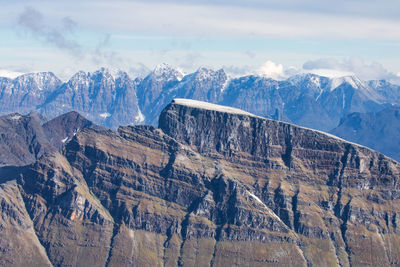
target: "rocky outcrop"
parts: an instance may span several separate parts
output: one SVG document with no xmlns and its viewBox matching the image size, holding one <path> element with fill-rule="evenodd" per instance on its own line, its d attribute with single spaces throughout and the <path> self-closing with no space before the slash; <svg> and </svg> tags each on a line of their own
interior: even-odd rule
<svg viewBox="0 0 400 267">
<path fill-rule="evenodd" d="M 61 149 L 63 145 L 69 141 L 76 133 L 83 129 L 90 127 L 98 127 L 90 121 L 76 112 L 72 111 L 62 115 L 43 124 L 42 126 L 49 142 L 52 145 L 59 150 Z"/>
<path fill-rule="evenodd" d="M 17 113 L 14 113 L 9 115 L 0 117 L 0 167 L 8 165 L 22 166 L 33 162 L 49 151 L 53 150 L 52 146 L 48 142 L 46 134 L 42 127 L 42 121 L 38 113 L 34 113 L 24 116 Z"/>
<path fill-rule="evenodd" d="M 13 200 L 7 210 L 21 209 L 20 216 L 13 212 L 2 213 L 4 222 L 0 232 L 0 237 L 10 239 L 9 228 L 21 227 L 11 221 L 18 217 L 32 233 L 31 242 L 0 251 L 2 259 L 10 259 L 5 265 L 18 264 L 12 256 L 20 249 L 44 252 L 38 256 L 23 259 L 52 265 L 97 266 L 307 266 L 363 266 L 367 264 L 387 266 L 397 266 L 400 262 L 400 237 L 398 231 L 400 207 L 399 183 L 400 165 L 381 154 L 327 134 L 280 122 L 258 117 L 242 111 L 201 102 L 177 100 L 165 108 L 161 114 L 158 129 L 151 126 L 132 126 L 120 127 L 117 132 L 99 128 L 86 128 L 77 133 L 66 145 L 62 153 L 55 152 L 26 167 L 2 174 L 2 186 L 11 186 L 2 196 Z"/>
<path fill-rule="evenodd" d="M 64 144 L 68 141 L 79 131 L 88 127 L 99 127 L 83 117 L 76 112 L 72 112 L 64 114 L 52 120 L 47 121 L 38 113 L 33 112 L 27 115 L 22 115 L 15 113 L 5 116 L 0 117 L 0 167 L 5 166 L 23 166 L 34 162 L 48 153 L 51 153 L 61 149 Z"/>
</svg>

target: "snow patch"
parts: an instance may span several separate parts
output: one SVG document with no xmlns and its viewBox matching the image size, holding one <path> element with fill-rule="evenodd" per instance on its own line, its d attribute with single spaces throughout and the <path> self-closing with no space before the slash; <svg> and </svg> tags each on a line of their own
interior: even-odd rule
<svg viewBox="0 0 400 267">
<path fill-rule="evenodd" d="M 111 114 L 107 112 L 105 113 L 99 114 L 99 116 L 103 118 L 104 119 L 105 119 L 111 116 Z"/>
<path fill-rule="evenodd" d="M 320 78 L 315 76 L 312 76 L 310 79 L 311 82 L 317 87 L 321 87 Z"/>
<path fill-rule="evenodd" d="M 195 79 L 198 81 L 202 81 L 211 79 L 212 77 L 216 75 L 216 72 L 213 70 L 202 67 L 198 69 L 195 74 Z"/>
<path fill-rule="evenodd" d="M 226 106 L 214 104 L 206 102 L 196 100 L 188 99 L 176 98 L 171 102 L 180 105 L 196 108 L 204 109 L 209 110 L 222 112 L 236 114 L 249 116 L 263 118 L 250 113 L 239 109 Z"/>
<path fill-rule="evenodd" d="M 344 77 L 344 80 L 351 85 L 351 86 L 355 88 L 359 88 L 362 84 L 362 82 L 358 77 L 354 76 L 347 76 L 349 77 Z"/>
<path fill-rule="evenodd" d="M 363 84 L 362 81 L 358 78 L 354 76 L 345 76 L 347 77 L 333 78 L 331 81 L 331 86 L 330 91 L 332 91 L 343 84 L 343 83 L 347 83 L 354 88 L 359 88 L 364 85 Z"/>
<path fill-rule="evenodd" d="M 250 192 L 248 192 L 250 196 L 254 198 L 256 201 L 265 206 L 265 204 L 256 196 L 252 193 Z"/>
<path fill-rule="evenodd" d="M 336 89 L 338 87 L 343 83 L 343 78 L 335 78 L 331 80 L 331 84 L 330 91 L 332 91 Z"/>
<path fill-rule="evenodd" d="M 323 92 L 323 91 L 321 88 L 318 96 L 317 95 L 316 101 L 318 101 L 318 100 L 321 96 Z"/>
<path fill-rule="evenodd" d="M 12 120 L 19 120 L 22 116 L 18 114 L 16 114 L 11 117 L 9 118 Z"/>
<path fill-rule="evenodd" d="M 68 140 L 68 137 L 67 137 L 63 139 L 62 138 L 61 142 L 64 143 Z"/>
<path fill-rule="evenodd" d="M 163 73 L 171 71 L 173 69 L 166 63 L 160 63 L 162 64 L 158 64 L 155 68 L 153 72 L 154 74 L 158 75 L 162 75 Z"/>
<path fill-rule="evenodd" d="M 254 199 L 263 206 L 270 216 L 271 216 L 280 221 L 282 220 L 264 204 L 266 203 L 264 203 L 256 196 L 252 193 L 247 190 L 245 191 Z"/>
<path fill-rule="evenodd" d="M 343 94 L 342 97 L 342 108 L 344 111 L 345 107 L 345 94 Z"/>
<path fill-rule="evenodd" d="M 221 93 L 225 91 L 225 89 L 229 86 L 231 79 L 232 78 L 227 78 L 223 84 L 221 89 Z"/>
<path fill-rule="evenodd" d="M 156 66 L 152 73 L 153 77 L 157 78 L 156 79 L 156 80 L 161 81 L 164 79 L 168 80 L 166 81 L 176 80 L 180 81 L 183 79 L 184 75 L 183 71 L 180 69 L 175 69 L 171 67 L 167 64 L 165 63 L 163 63 Z"/>
<path fill-rule="evenodd" d="M 185 74 L 184 70 L 178 67 L 178 68 L 175 69 L 176 73 L 176 77 L 179 82 L 182 81 L 183 77 L 185 76 Z"/>
<path fill-rule="evenodd" d="M 135 123 L 140 123 L 144 121 L 145 119 L 145 117 L 140 110 L 141 109 L 138 109 L 138 113 L 136 117 L 135 118 Z"/>
<path fill-rule="evenodd" d="M 80 128 L 78 128 L 73 132 L 73 136 L 74 136 L 78 133 L 76 132 L 79 132 Z"/>
</svg>

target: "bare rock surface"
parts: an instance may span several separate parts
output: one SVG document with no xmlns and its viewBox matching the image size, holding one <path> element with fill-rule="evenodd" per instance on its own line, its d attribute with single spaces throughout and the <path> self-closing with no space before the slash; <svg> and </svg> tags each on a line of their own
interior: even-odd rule
<svg viewBox="0 0 400 267">
<path fill-rule="evenodd" d="M 2 172 L 0 188 L 1 214 L 0 241 L 14 244 L 6 250 L 2 244 L 0 254 L 1 264 L 8 266 L 21 264 L 15 256 L 22 250 L 27 251 L 24 260 L 35 265 L 72 266 L 366 266 L 396 266 L 400 264 L 400 237 L 398 228 L 400 211 L 400 164 L 382 154 L 324 133 L 240 112 L 232 113 L 229 108 L 178 100 L 169 104 L 161 113 L 158 129 L 151 126 L 124 126 L 115 131 L 93 127 L 86 128 L 76 133 L 60 152 L 54 152 L 27 166 Z M 11 231 L 18 231 L 23 235 L 13 235 Z"/>
</svg>

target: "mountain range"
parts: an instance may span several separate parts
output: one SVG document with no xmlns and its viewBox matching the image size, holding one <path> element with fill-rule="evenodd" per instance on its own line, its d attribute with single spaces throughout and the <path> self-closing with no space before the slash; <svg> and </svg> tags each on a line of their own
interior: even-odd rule
<svg viewBox="0 0 400 267">
<path fill-rule="evenodd" d="M 116 129 L 120 125 L 145 124 L 156 125 L 161 110 L 174 98 L 187 98 L 236 107 L 260 116 L 278 119 L 315 129 L 329 131 L 336 127 L 344 116 L 353 112 L 376 112 L 393 105 L 400 105 L 400 86 L 384 81 L 374 81 L 364 82 L 353 76 L 337 78 L 329 78 L 311 74 L 303 74 L 294 76 L 282 81 L 254 75 L 233 78 L 228 76 L 222 69 L 217 71 L 201 68 L 193 73 L 185 75 L 165 64 L 160 64 L 147 77 L 131 79 L 125 71 L 113 72 L 104 68 L 92 73 L 78 72 L 66 82 L 62 82 L 52 73 L 39 73 L 25 74 L 14 79 L 0 78 L 0 115 L 15 112 L 23 114 L 36 111 L 50 118 L 55 117 L 70 111 L 76 111 L 97 124 Z"/>
<path fill-rule="evenodd" d="M 0 265 L 5 266 L 366 266 L 396 266 L 400 264 L 400 183 L 400 164 L 377 152 L 322 132 L 260 117 L 239 109 L 186 99 L 175 99 L 160 112 L 158 128 L 147 125 L 119 127 L 117 131 L 97 126 L 73 111 L 49 121 L 33 113 L 29 115 L 12 114 L 0 120 L 10 133 L 1 145 L 20 142 L 20 155 L 26 154 L 33 157 L 20 157 L 20 166 L 10 166 L 14 159 L 10 158 L 0 169 Z"/>
<path fill-rule="evenodd" d="M 400 86 L 384 81 L 362 81 L 354 76 L 335 78 L 329 78 L 311 74 L 300 74 L 281 81 L 259 76 L 251 75 L 240 77 L 230 77 L 222 70 L 215 70 L 200 68 L 196 72 L 185 75 L 180 71 L 172 68 L 166 64 L 160 64 L 147 77 L 131 79 L 124 71 L 114 72 L 104 68 L 92 73 L 78 72 L 65 82 L 60 81 L 52 72 L 25 74 L 14 79 L 0 78 L 0 114 L 18 113 L 23 114 L 36 111 L 51 119 L 70 111 L 76 111 L 97 124 L 115 129 L 121 125 L 147 124 L 156 126 L 160 112 L 175 98 L 189 98 L 239 108 L 263 117 L 272 118 L 323 131 L 331 131 L 338 126 L 342 119 L 353 112 L 364 113 L 377 113 L 387 108 L 400 105 Z M 366 142 L 361 138 L 355 141 L 368 146 L 377 139 Z M 375 144 L 373 147 L 384 153 L 388 151 Z M 387 154 L 399 160 L 398 152 Z M 385 136 L 387 140 L 398 136 Z M 341 137 L 348 138 L 342 131 Z"/>
<path fill-rule="evenodd" d="M 364 145 L 378 151 L 399 161 L 400 161 L 400 107 L 388 107 L 381 111 L 368 113 L 359 113 L 357 112 L 346 115 L 341 121 L 338 127 L 329 132 L 350 141 Z"/>
</svg>

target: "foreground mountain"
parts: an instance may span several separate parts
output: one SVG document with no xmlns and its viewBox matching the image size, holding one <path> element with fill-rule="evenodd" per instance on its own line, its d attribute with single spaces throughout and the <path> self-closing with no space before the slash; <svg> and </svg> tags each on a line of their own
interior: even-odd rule
<svg viewBox="0 0 400 267">
<path fill-rule="evenodd" d="M 80 131 L 66 144 L 62 154 L 55 152 L 11 174 L 0 173 L 0 198 L 2 213 L 0 220 L 0 248 L 0 265 L 81 266 L 306 266 L 395 266 L 400 264 L 400 237 L 399 233 L 400 195 L 399 189 L 400 165 L 384 155 L 326 134 L 285 123 L 262 118 L 240 110 L 218 106 L 202 102 L 176 99 L 161 112 L 158 129 L 151 126 L 125 126 L 115 131 L 89 127 Z"/>
<path fill-rule="evenodd" d="M 50 119 L 70 111 L 76 111 L 95 123 L 115 129 L 120 125 L 148 124 L 156 126 L 160 112 L 175 98 L 188 98 L 236 107 L 260 116 L 282 120 L 318 130 L 328 131 L 338 126 L 340 119 L 352 112 L 377 112 L 389 106 L 400 105 L 400 86 L 384 81 L 374 81 L 364 82 L 353 76 L 332 79 L 312 74 L 297 75 L 281 81 L 255 75 L 231 78 L 222 70 L 213 70 L 200 67 L 196 72 L 185 75 L 181 72 L 165 64 L 160 64 L 147 77 L 131 79 L 124 71 L 114 72 L 103 68 L 92 73 L 78 72 L 68 81 L 63 83 L 51 73 L 26 74 L 13 80 L 0 78 L 0 115 L 16 112 L 23 114 L 36 110 Z"/>
<path fill-rule="evenodd" d="M 343 118 L 339 126 L 330 132 L 347 140 L 355 142 L 369 147 L 395 159 L 395 160 L 400 161 L 400 107 L 390 107 L 376 113 L 351 113 Z"/>
</svg>

